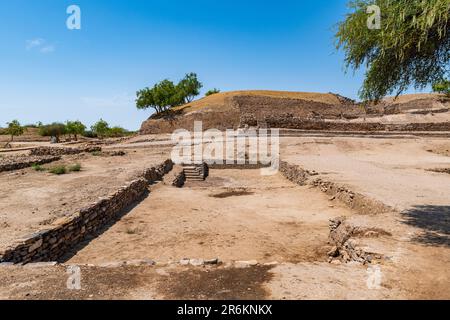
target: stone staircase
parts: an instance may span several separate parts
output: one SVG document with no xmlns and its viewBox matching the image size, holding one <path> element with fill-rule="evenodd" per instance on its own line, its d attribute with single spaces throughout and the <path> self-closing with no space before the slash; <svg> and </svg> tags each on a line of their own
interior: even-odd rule
<svg viewBox="0 0 450 320">
<path fill-rule="evenodd" d="M 207 172 L 206 165 L 185 165 L 183 169 L 184 169 L 184 173 L 185 175 L 186 181 L 204 181 L 207 175 Z"/>
</svg>

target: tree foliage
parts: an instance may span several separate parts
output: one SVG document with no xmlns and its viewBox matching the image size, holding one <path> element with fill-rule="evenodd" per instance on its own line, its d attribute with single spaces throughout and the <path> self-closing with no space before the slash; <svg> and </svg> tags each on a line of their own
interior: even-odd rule
<svg viewBox="0 0 450 320">
<path fill-rule="evenodd" d="M 450 81 L 448 80 L 444 80 L 434 83 L 432 87 L 434 92 L 438 92 L 439 93 L 444 94 L 448 97 L 450 97 Z"/>
<path fill-rule="evenodd" d="M 48 137 L 55 137 L 57 142 L 59 142 L 61 136 L 67 133 L 67 129 L 65 124 L 56 122 L 48 125 L 43 125 L 39 127 L 39 133 L 41 136 Z"/>
<path fill-rule="evenodd" d="M 200 94 L 200 91 L 203 86 L 201 82 L 197 79 L 197 74 L 193 73 L 189 73 L 178 83 L 177 88 L 178 93 L 183 100 L 184 103 L 188 103 L 192 102 L 194 98 Z"/>
<path fill-rule="evenodd" d="M 98 137 L 101 138 L 103 138 L 107 136 L 109 131 L 110 130 L 109 125 L 105 120 L 101 119 L 93 125 L 91 127 L 92 132 Z"/>
<path fill-rule="evenodd" d="M 86 127 L 84 124 L 77 120 L 78 121 L 67 121 L 66 124 L 66 128 L 67 134 L 72 135 L 74 135 L 75 140 L 77 141 L 79 135 L 83 135 L 86 129 Z"/>
<path fill-rule="evenodd" d="M 154 108 L 157 113 L 162 113 L 173 107 L 181 105 L 192 101 L 200 92 L 202 85 L 198 80 L 195 73 L 188 74 L 176 85 L 170 80 L 166 79 L 156 84 L 151 88 L 145 88 L 137 92 L 136 105 L 138 109 Z"/>
<path fill-rule="evenodd" d="M 353 0 L 349 5 L 353 12 L 347 15 L 346 19 L 338 25 L 337 37 L 337 49 L 343 49 L 345 56 L 345 62 L 347 67 L 355 70 L 365 66 L 367 67 L 364 83 L 360 91 L 360 97 L 364 100 L 378 100 L 387 95 L 394 93 L 398 95 L 405 91 L 408 87 L 413 86 L 417 89 L 422 89 L 430 84 L 440 81 L 449 73 L 450 41 L 449 31 L 450 23 L 450 0 Z M 375 3 L 381 10 L 381 29 L 370 29 L 367 25 L 368 16 L 367 8 Z"/>
<path fill-rule="evenodd" d="M 11 141 L 13 141 L 14 137 L 17 136 L 23 135 L 25 129 L 20 123 L 18 120 L 14 120 L 8 123 L 7 122 L 7 127 L 5 131 L 5 134 L 7 134 L 11 136 Z"/>
<path fill-rule="evenodd" d="M 218 89 L 216 88 L 215 88 L 213 89 L 212 89 L 206 92 L 205 96 L 208 96 L 222 92 Z"/>
</svg>

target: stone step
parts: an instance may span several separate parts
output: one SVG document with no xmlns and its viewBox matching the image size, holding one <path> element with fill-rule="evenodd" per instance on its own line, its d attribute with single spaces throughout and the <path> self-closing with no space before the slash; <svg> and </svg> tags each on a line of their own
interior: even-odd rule
<svg viewBox="0 0 450 320">
<path fill-rule="evenodd" d="M 190 179 L 186 179 L 186 181 L 204 181 L 204 179 L 202 178 L 188 178 Z"/>
</svg>

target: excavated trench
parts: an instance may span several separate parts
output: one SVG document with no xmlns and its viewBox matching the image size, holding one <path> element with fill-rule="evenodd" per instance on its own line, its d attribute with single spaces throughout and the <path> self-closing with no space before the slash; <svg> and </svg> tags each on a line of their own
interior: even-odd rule
<svg viewBox="0 0 450 320">
<path fill-rule="evenodd" d="M 344 216 L 350 216 L 355 213 L 343 204 L 332 200 L 319 190 L 293 183 L 279 173 L 273 176 L 262 176 L 259 169 L 210 169 L 208 178 L 203 181 L 187 181 L 182 189 L 162 182 L 152 187 L 150 195 L 137 204 L 119 220 L 88 241 L 81 244 L 64 257 L 62 261 L 71 264 L 84 264 L 107 265 L 142 263 L 174 263 L 198 265 L 223 263 L 264 264 L 290 262 L 294 263 L 303 262 L 328 261 L 327 254 L 333 246 L 328 243 L 330 234 L 329 220 Z"/>
</svg>

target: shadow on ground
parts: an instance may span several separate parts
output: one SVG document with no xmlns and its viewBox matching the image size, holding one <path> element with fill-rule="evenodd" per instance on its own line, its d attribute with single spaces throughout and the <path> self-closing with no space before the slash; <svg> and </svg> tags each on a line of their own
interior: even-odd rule
<svg viewBox="0 0 450 320">
<path fill-rule="evenodd" d="M 423 205 L 413 207 L 413 208 L 402 213 L 404 220 L 403 222 L 411 226 L 419 228 L 423 230 L 422 234 L 414 238 L 413 240 L 427 245 L 440 246 L 445 246 L 450 247 L 450 206 L 443 206 Z"/>
<path fill-rule="evenodd" d="M 96 231 L 90 234 L 86 235 L 85 239 L 71 248 L 60 258 L 58 260 L 59 263 L 66 263 L 71 259 L 80 251 L 91 243 L 95 239 L 100 236 L 112 227 L 118 221 L 125 216 L 141 203 L 145 199 L 150 196 L 150 192 L 147 189 L 142 196 L 133 203 L 125 208 L 120 212 L 110 221 L 102 227 Z"/>
</svg>

